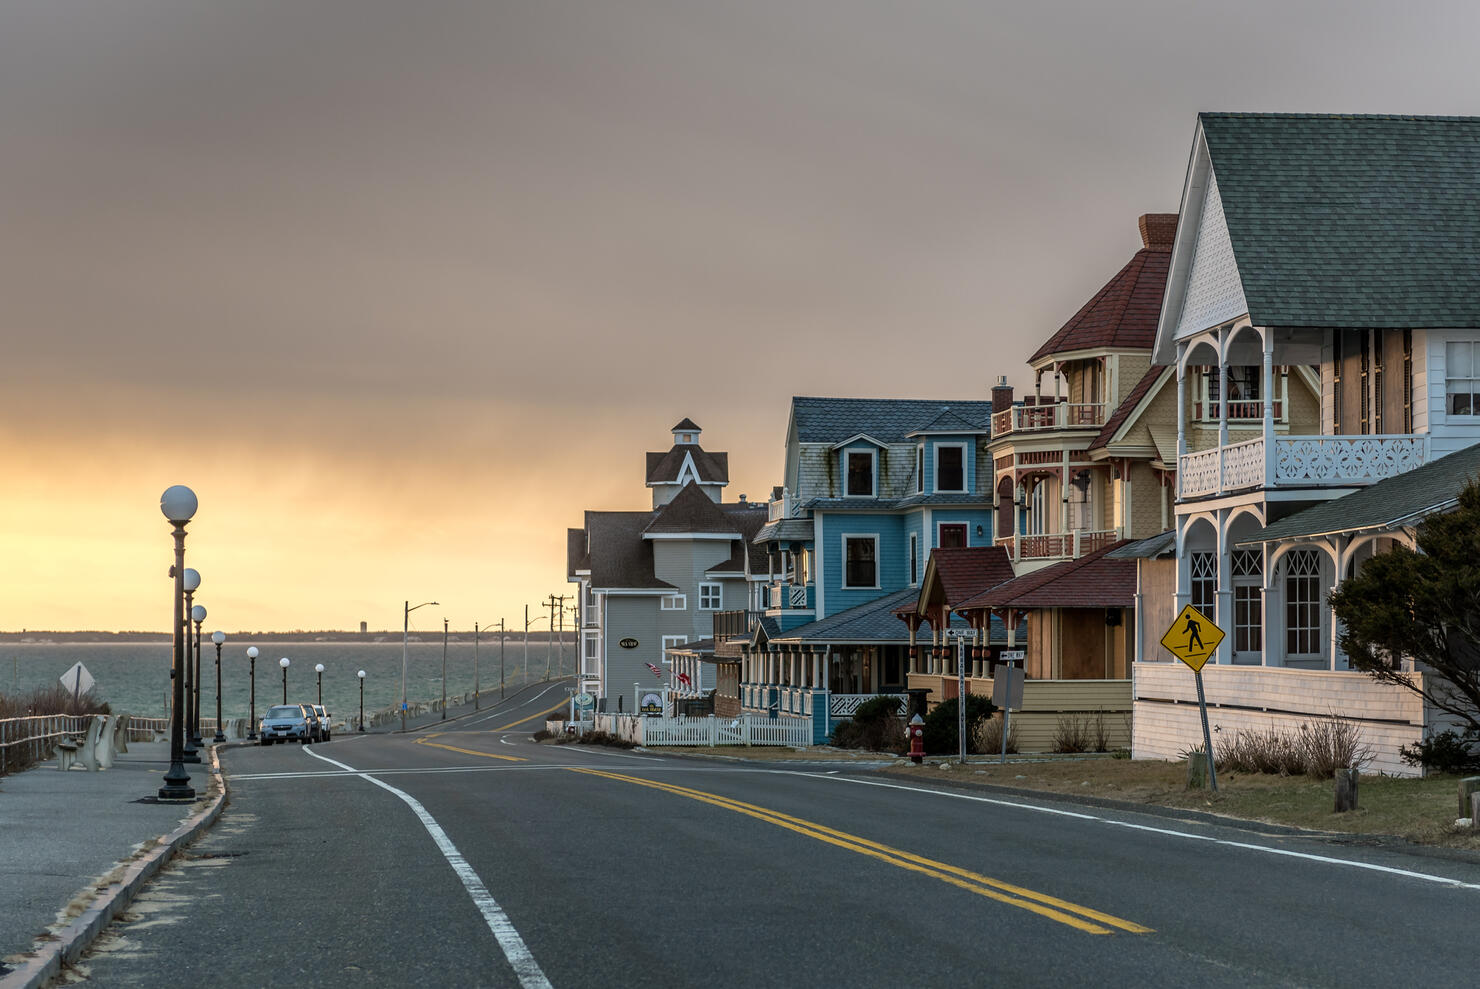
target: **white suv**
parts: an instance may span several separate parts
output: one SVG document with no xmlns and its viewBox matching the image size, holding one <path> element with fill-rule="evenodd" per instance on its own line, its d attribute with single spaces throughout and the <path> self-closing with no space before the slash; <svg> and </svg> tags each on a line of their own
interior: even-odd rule
<svg viewBox="0 0 1480 989">
<path fill-rule="evenodd" d="M 309 705 L 317 716 L 319 728 L 319 740 L 327 742 L 331 739 L 330 721 L 330 717 L 324 705 L 320 704 Z"/>
</svg>

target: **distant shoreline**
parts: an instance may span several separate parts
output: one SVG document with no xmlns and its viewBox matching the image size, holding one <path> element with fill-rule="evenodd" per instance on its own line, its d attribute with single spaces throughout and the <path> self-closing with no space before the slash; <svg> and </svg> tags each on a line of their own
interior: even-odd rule
<svg viewBox="0 0 1480 989">
<path fill-rule="evenodd" d="M 29 630 L 18 632 L 0 632 L 0 644 L 23 645 L 142 643 L 170 643 L 171 635 L 161 632 L 146 632 L 58 631 Z M 297 631 L 293 632 L 227 632 L 227 641 L 234 643 L 297 643 L 312 642 L 335 643 L 381 643 L 401 641 L 402 634 L 390 631 L 360 633 L 337 631 Z M 410 635 L 408 641 L 424 644 L 443 640 L 441 633 L 425 632 Z M 472 642 L 475 636 L 473 631 L 447 633 L 448 642 Z M 555 642 L 556 637 L 547 632 L 530 630 L 529 642 Z M 481 641 L 498 642 L 498 631 L 481 629 L 477 636 Z M 524 641 L 524 633 L 510 629 L 505 634 L 505 640 Z M 563 634 L 564 642 L 574 641 L 576 629 L 569 629 Z"/>
</svg>

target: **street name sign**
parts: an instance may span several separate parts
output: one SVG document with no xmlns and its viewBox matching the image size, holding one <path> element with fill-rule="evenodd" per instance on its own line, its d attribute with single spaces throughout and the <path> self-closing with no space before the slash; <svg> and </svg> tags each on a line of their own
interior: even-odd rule
<svg viewBox="0 0 1480 989">
<path fill-rule="evenodd" d="M 1225 637 L 1224 631 L 1190 604 L 1184 607 L 1159 642 L 1195 672 L 1199 672 Z"/>
</svg>

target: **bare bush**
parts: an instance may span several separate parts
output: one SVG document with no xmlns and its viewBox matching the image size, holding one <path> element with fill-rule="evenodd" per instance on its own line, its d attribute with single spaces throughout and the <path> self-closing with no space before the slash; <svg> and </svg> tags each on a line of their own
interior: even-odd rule
<svg viewBox="0 0 1480 989">
<path fill-rule="evenodd" d="M 1081 720 L 1077 715 L 1061 715 L 1057 720 L 1052 749 L 1053 753 L 1081 753 L 1089 751 L 1093 744 L 1092 726 L 1088 720 Z"/>
<path fill-rule="evenodd" d="M 981 724 L 977 729 L 976 742 L 976 750 L 989 754 L 1003 752 L 1003 717 L 999 714 Z M 1006 752 L 1019 753 L 1016 724 L 1008 728 Z"/>
<path fill-rule="evenodd" d="M 1360 731 L 1354 722 L 1332 714 L 1328 718 L 1301 725 L 1298 729 L 1241 730 L 1221 735 L 1215 746 L 1218 767 L 1225 770 L 1282 775 L 1307 775 L 1322 779 L 1333 778 L 1337 769 L 1362 766 L 1371 761 L 1374 751 L 1361 740 Z"/>
</svg>

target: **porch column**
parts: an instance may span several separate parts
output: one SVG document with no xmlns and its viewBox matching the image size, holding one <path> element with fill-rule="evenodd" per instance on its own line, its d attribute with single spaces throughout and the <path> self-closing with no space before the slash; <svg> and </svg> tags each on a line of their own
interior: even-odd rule
<svg viewBox="0 0 1480 989">
<path fill-rule="evenodd" d="M 906 675 L 917 672 L 917 637 L 918 621 L 913 616 L 906 622 L 908 631 L 908 643 Z"/>
<path fill-rule="evenodd" d="M 1218 646 L 1216 662 L 1223 665 L 1232 663 L 1234 638 L 1232 594 L 1231 558 L 1232 546 L 1228 531 L 1231 514 L 1228 509 L 1218 509 L 1218 524 L 1217 587 L 1215 596 L 1216 606 L 1215 622 L 1225 631 L 1225 636 Z"/>
<path fill-rule="evenodd" d="M 1223 327 L 1218 330 L 1218 357 L 1219 395 L 1218 411 L 1219 419 L 1219 447 L 1226 447 L 1228 443 L 1227 405 L 1228 401 L 1227 362 L 1227 343 L 1229 335 L 1229 328 Z M 1220 492 L 1222 487 L 1220 478 Z"/>
<path fill-rule="evenodd" d="M 1273 333 L 1271 328 L 1266 327 L 1262 332 L 1263 344 L 1262 367 L 1263 456 L 1265 472 L 1265 487 L 1269 488 L 1274 486 L 1277 457 L 1275 446 L 1274 426 L 1273 353 Z"/>
<path fill-rule="evenodd" d="M 1177 462 L 1174 466 L 1176 472 L 1175 477 L 1180 479 L 1182 467 L 1181 461 L 1187 452 L 1185 366 L 1184 362 L 1185 344 L 1178 347 L 1176 380 L 1177 384 Z M 1180 492 L 1174 492 L 1174 497 Z"/>
<path fill-rule="evenodd" d="M 814 689 L 826 689 L 827 685 L 822 678 L 823 668 L 823 654 L 819 652 L 812 657 L 812 665 L 813 669 L 812 682 Z"/>
</svg>

